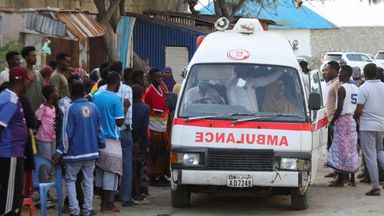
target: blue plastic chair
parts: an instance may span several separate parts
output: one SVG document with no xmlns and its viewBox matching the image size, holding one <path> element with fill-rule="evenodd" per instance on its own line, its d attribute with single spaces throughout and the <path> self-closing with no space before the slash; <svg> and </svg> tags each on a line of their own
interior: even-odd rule
<svg viewBox="0 0 384 216">
<path fill-rule="evenodd" d="M 56 176 L 56 180 L 55 182 L 45 183 L 40 183 L 39 180 L 39 171 L 41 167 L 43 165 L 50 169 L 54 166 L 54 165 L 53 161 L 40 156 L 34 156 L 35 165 L 35 169 L 33 171 L 33 184 L 34 190 L 39 192 L 40 196 L 41 208 L 41 215 L 46 216 L 47 204 L 47 200 L 48 191 L 52 189 L 56 188 L 57 192 L 58 204 L 58 216 L 62 216 L 63 201 L 62 186 L 62 170 L 60 166 L 56 166 L 55 169 Z"/>
</svg>

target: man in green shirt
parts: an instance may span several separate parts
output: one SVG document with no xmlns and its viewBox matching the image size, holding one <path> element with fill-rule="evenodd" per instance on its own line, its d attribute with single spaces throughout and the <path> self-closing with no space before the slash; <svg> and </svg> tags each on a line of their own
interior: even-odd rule
<svg viewBox="0 0 384 216">
<path fill-rule="evenodd" d="M 68 54 L 64 53 L 58 53 L 56 57 L 57 67 L 56 69 L 51 76 L 49 82 L 50 84 L 55 86 L 58 89 L 60 98 L 67 96 L 69 96 L 69 90 L 67 78 L 64 74 L 68 72 L 70 68 L 71 62 L 71 58 Z"/>
<path fill-rule="evenodd" d="M 33 111 L 36 111 L 39 107 L 44 101 L 44 98 L 42 94 L 43 80 L 41 75 L 39 71 L 35 66 L 37 59 L 36 61 L 36 56 L 37 56 L 35 47 L 31 46 L 26 46 L 21 50 L 21 54 L 24 59 L 25 59 L 26 63 L 26 68 L 28 72 L 28 76 L 30 81 L 28 81 L 27 85 L 27 89 L 25 93 L 25 95 L 29 100 Z"/>
</svg>

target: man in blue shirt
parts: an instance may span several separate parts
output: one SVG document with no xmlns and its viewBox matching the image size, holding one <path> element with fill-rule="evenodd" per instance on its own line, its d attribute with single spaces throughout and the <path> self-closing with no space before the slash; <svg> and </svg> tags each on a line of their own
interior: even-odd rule
<svg viewBox="0 0 384 216">
<path fill-rule="evenodd" d="M 65 112 L 63 127 L 63 132 L 62 141 L 53 158 L 56 164 L 57 164 L 61 157 L 64 159 L 66 173 L 65 177 L 69 201 L 70 215 L 80 215 L 79 201 L 77 200 L 76 189 L 76 184 L 77 174 L 81 171 L 83 175 L 84 201 L 82 211 L 82 215 L 89 216 L 92 210 L 93 192 L 93 174 L 95 167 L 95 162 L 99 156 L 99 148 L 105 148 L 105 141 L 102 133 L 101 124 L 101 116 L 97 107 L 86 99 L 84 100 L 85 88 L 82 82 L 76 82 L 71 87 L 71 95 L 74 100 L 69 106 Z"/>
<path fill-rule="evenodd" d="M 119 88 L 121 79 L 119 74 L 116 72 L 110 72 L 107 76 L 106 83 L 107 81 L 107 87 L 105 90 L 101 89 L 94 94 L 93 99 L 94 102 L 101 112 L 101 124 L 104 135 L 106 139 L 106 148 L 101 150 L 99 159 L 96 164 L 96 187 L 102 187 L 104 191 L 102 201 L 102 205 L 101 212 L 118 212 L 119 210 L 114 207 L 114 202 L 109 200 L 110 193 L 118 189 L 117 188 L 119 175 L 121 177 L 123 172 L 122 159 L 122 149 L 119 135 L 120 133 L 118 127 L 122 126 L 125 118 L 123 110 L 123 106 L 121 98 L 116 93 Z"/>
<path fill-rule="evenodd" d="M 28 78 L 27 70 L 20 67 L 12 67 L 9 72 L 9 88 L 8 88 L 0 93 L 0 168 L 1 172 L 0 179 L 0 215 L 19 215 L 21 210 L 24 179 L 23 180 L 24 164 L 24 151 L 28 136 L 27 128 L 21 103 L 18 97 L 26 91 L 26 82 Z"/>
<path fill-rule="evenodd" d="M 120 198 L 123 207 L 127 207 L 132 205 L 132 152 L 132 148 L 133 144 L 131 132 L 132 118 L 132 106 L 130 106 L 132 103 L 132 90 L 130 86 L 126 85 L 121 82 L 118 90 L 117 95 L 121 98 L 123 105 L 125 115 L 125 119 L 120 134 L 120 138 L 122 146 L 123 162 L 123 172 L 120 183 Z M 115 71 L 119 73 L 122 78 L 122 62 L 117 61 L 111 63 L 110 70 Z M 99 87 L 99 89 L 105 90 L 108 85 L 104 85 Z M 114 193 L 113 195 L 111 200 L 114 200 Z"/>
</svg>

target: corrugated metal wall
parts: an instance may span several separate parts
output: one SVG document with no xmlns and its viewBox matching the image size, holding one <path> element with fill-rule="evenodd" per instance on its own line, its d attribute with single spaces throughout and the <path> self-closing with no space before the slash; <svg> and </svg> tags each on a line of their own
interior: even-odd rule
<svg viewBox="0 0 384 216">
<path fill-rule="evenodd" d="M 191 59 L 197 48 L 196 45 L 196 41 L 197 37 L 201 35 L 205 35 L 205 33 L 170 25 L 156 23 L 137 18 L 135 23 L 133 35 L 133 48 L 136 53 L 144 60 L 148 59 L 151 67 L 156 67 L 162 69 L 165 65 L 165 46 L 183 46 L 188 48 L 189 54 L 189 60 Z"/>
</svg>

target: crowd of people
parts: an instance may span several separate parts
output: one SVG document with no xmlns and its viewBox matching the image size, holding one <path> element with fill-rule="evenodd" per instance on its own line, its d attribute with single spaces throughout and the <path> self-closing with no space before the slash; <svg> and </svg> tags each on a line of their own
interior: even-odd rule
<svg viewBox="0 0 384 216">
<path fill-rule="evenodd" d="M 171 111 L 166 105 L 166 96 L 177 84 L 173 77 L 171 68 L 167 67 L 162 70 L 153 68 L 146 72 L 123 67 L 122 62 L 117 61 L 105 62 L 88 74 L 80 68 L 74 69 L 71 65 L 71 56 L 65 53 L 57 53 L 56 60 L 37 69 L 37 51 L 33 46 L 26 46 L 19 52 L 13 51 L 6 53 L 7 68 L 0 73 L 0 168 L 2 172 L 0 179 L 0 215 L 18 215 L 21 210 L 23 197 L 36 195 L 33 190 L 32 172 L 38 172 L 39 182 L 50 182 L 55 179 L 54 167 L 45 167 L 35 170 L 34 159 L 36 155 L 53 161 L 54 166 L 63 166 L 67 195 L 66 202 L 70 215 L 94 215 L 95 211 L 92 204 L 95 194 L 101 197 L 100 212 L 119 212 L 115 201 L 120 200 L 123 207 L 149 204 L 148 195 L 148 185 L 161 186 L 169 186 L 169 164 Z M 53 194 L 49 193 L 47 206 L 57 202 Z M 22 67 L 20 54 L 25 63 Z"/>
<path fill-rule="evenodd" d="M 66 202 L 71 215 L 94 215 L 93 203 L 94 194 L 101 197 L 100 212 L 119 212 L 115 201 L 119 200 L 122 207 L 149 204 L 148 195 L 148 185 L 169 186 L 169 171 L 170 137 L 172 112 L 167 105 L 167 93 L 180 90 L 180 84 L 175 82 L 170 66 L 161 70 L 153 68 L 146 72 L 123 67 L 122 62 L 117 61 L 105 62 L 88 74 L 80 68 L 75 69 L 71 67 L 72 57 L 65 53 L 57 53 L 56 60 L 37 69 L 37 51 L 33 46 L 26 46 L 20 52 L 14 51 L 8 52 L 6 56 L 8 67 L 0 73 L 0 168 L 3 172 L 0 176 L 0 215 L 18 215 L 21 210 L 22 201 L 24 196 L 33 196 L 32 172 L 38 172 L 39 182 L 51 182 L 55 177 L 54 170 L 51 166 L 35 170 L 34 159 L 36 155 L 53 161 L 54 166 L 62 166 L 64 171 L 67 194 Z M 331 60 L 322 70 L 324 81 L 321 86 L 329 123 L 327 166 L 335 170 L 327 176 L 336 178 L 329 185 L 339 187 L 349 180 L 352 187 L 356 185 L 354 174 L 360 169 L 359 150 L 362 150 L 365 170 L 360 176 L 369 178 L 373 188 L 365 194 L 373 197 L 380 195 L 379 180 L 380 167 L 384 167 L 383 137 L 384 127 L 384 103 L 381 99 L 381 92 L 384 92 L 383 71 L 374 64 L 367 64 L 363 70 L 364 80 L 358 69 Z M 277 103 L 264 103 L 261 109 L 283 112 L 297 112 L 297 107 L 285 99 L 286 88 L 283 81 L 278 78 L 282 72 L 264 77 L 264 82 L 250 82 L 250 88 L 239 88 L 229 83 L 229 89 L 233 88 L 245 92 L 250 89 L 256 97 L 245 102 L 229 94 L 228 100 L 233 104 L 246 104 L 247 108 L 257 111 L 259 108 L 254 89 L 258 86 L 267 86 L 266 93 Z M 206 81 L 200 81 L 197 86 L 188 91 L 186 97 L 187 103 L 195 103 L 201 100 L 202 95 L 210 94 L 216 104 L 222 104 L 224 100 Z M 308 89 L 310 84 L 308 63 L 300 62 L 302 68 L 304 84 Z M 238 83 L 249 78 L 238 72 L 237 77 L 231 82 Z M 50 200 L 48 205 L 57 202 L 52 194 L 48 194 Z M 20 56 L 24 59 L 23 67 Z"/>
<path fill-rule="evenodd" d="M 380 196 L 379 173 L 384 166 L 383 138 L 384 126 L 384 102 L 381 98 L 381 95 L 384 90 L 383 70 L 372 63 L 366 65 L 363 70 L 363 76 L 359 68 L 353 68 L 341 62 L 331 61 L 324 66 L 322 73 L 324 80 L 321 84 L 323 101 L 325 102 L 329 124 L 328 131 L 328 151 L 326 165 L 335 170 L 324 177 L 334 177 L 329 186 L 336 187 L 343 187 L 345 183 L 349 181 L 350 186 L 356 186 L 355 174 L 360 168 L 359 152 L 361 149 L 363 158 L 362 164 L 364 167 L 358 176 L 364 182 L 371 182 L 372 189 L 365 194 L 368 196 Z M 300 64 L 307 75 L 309 70 L 305 70 L 307 64 Z"/>
</svg>

